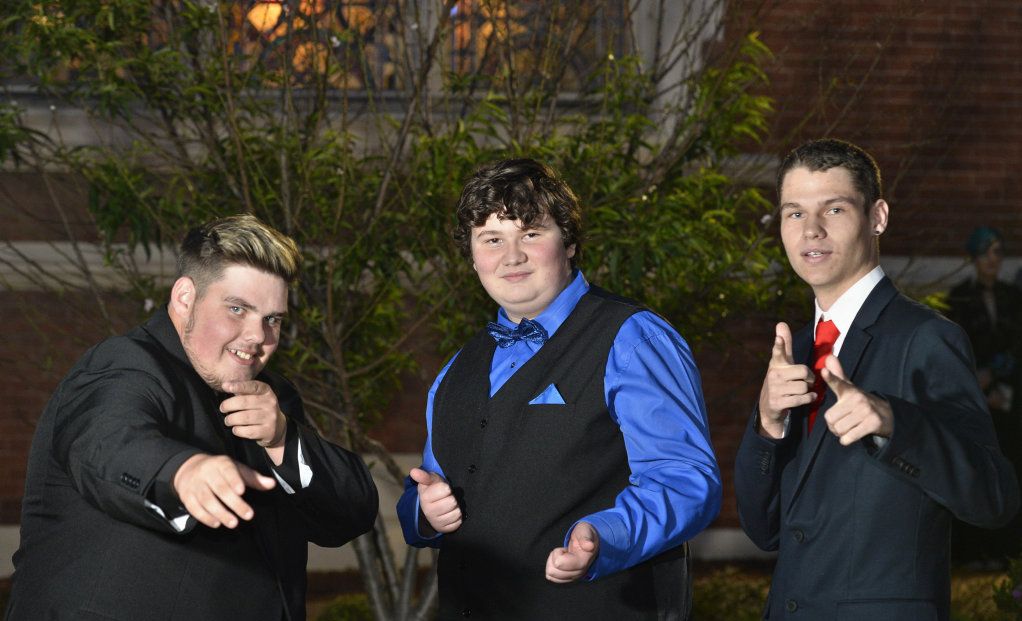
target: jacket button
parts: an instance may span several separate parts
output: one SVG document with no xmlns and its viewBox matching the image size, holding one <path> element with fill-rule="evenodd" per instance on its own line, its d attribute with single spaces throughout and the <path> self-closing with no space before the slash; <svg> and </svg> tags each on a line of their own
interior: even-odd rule
<svg viewBox="0 0 1022 621">
<path fill-rule="evenodd" d="M 462 616 L 465 617 L 470 617 L 472 616 L 472 612 L 470 608 L 464 608 L 461 612 Z"/>
<path fill-rule="evenodd" d="M 475 464 L 470 464 L 467 469 L 470 474 L 474 473 L 478 470 Z"/>
<path fill-rule="evenodd" d="M 799 529 L 796 529 L 791 532 L 795 541 L 800 543 L 805 540 L 805 535 L 803 531 Z"/>
<path fill-rule="evenodd" d="M 790 599 L 785 602 L 785 607 L 788 612 L 795 612 L 798 608 L 798 603 L 794 600 Z"/>
<path fill-rule="evenodd" d="M 480 428 L 484 428 L 486 427 L 488 423 L 487 419 L 484 418 L 480 420 L 479 424 Z"/>
</svg>

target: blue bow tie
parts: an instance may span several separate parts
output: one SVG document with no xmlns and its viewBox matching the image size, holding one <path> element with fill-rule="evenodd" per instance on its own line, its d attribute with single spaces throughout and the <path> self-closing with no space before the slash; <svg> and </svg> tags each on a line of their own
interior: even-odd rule
<svg viewBox="0 0 1022 621">
<path fill-rule="evenodd" d="M 516 342 L 523 340 L 529 341 L 535 343 L 543 343 L 548 339 L 548 335 L 545 329 L 537 322 L 524 317 L 517 327 L 512 329 L 495 322 L 489 322 L 487 325 L 487 330 L 494 339 L 499 347 L 504 348 L 508 348 Z"/>
</svg>

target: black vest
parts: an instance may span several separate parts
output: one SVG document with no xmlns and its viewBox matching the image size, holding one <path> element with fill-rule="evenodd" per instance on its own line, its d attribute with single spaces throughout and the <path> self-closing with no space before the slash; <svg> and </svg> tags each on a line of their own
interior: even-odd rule
<svg viewBox="0 0 1022 621">
<path fill-rule="evenodd" d="M 459 530 L 444 536 L 438 563 L 440 618 L 527 619 L 646 619 L 658 616 L 653 567 L 670 555 L 673 568 L 669 581 L 682 588 L 685 558 L 677 562 L 681 548 L 624 571 L 595 581 L 554 584 L 544 579 L 545 563 L 551 550 L 563 545 L 565 533 L 581 517 L 613 506 L 616 496 L 628 485 L 629 470 L 622 432 L 607 410 L 604 394 L 604 375 L 609 352 L 622 323 L 643 308 L 592 287 L 550 340 L 490 398 L 489 373 L 496 342 L 483 330 L 463 348 L 438 388 L 434 403 L 431 447 L 461 506 L 464 520 Z M 565 400 L 565 405 L 527 405 L 552 383 Z M 657 569 L 657 581 L 664 579 L 664 570 Z"/>
</svg>

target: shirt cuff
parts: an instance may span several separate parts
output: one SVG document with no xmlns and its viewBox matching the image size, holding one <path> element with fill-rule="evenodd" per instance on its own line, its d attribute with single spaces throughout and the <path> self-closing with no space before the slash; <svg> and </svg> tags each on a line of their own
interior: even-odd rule
<svg viewBox="0 0 1022 621">
<path fill-rule="evenodd" d="M 169 518 L 159 506 L 153 503 L 148 500 L 144 500 L 144 506 L 154 514 L 167 521 L 176 532 L 180 533 L 185 531 L 189 524 L 189 521 L 193 519 L 191 515 L 186 512 L 173 518 Z"/>
<path fill-rule="evenodd" d="M 289 418 L 287 428 L 284 455 L 281 465 L 270 464 L 271 471 L 285 493 L 294 494 L 296 489 L 305 489 L 311 484 L 313 473 L 304 456 L 303 446 L 297 424 Z"/>
</svg>

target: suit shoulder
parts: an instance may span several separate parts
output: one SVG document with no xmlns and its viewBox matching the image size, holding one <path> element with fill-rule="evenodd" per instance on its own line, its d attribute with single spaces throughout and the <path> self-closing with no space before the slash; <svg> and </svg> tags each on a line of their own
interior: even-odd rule
<svg viewBox="0 0 1022 621">
<path fill-rule="evenodd" d="M 143 386 L 158 387 L 157 391 L 165 395 L 173 395 L 176 391 L 174 378 L 180 378 L 182 371 L 181 366 L 164 347 L 138 326 L 124 335 L 109 337 L 89 349 L 69 372 L 64 381 L 79 385 L 86 385 L 104 377 L 112 381 L 129 381 L 137 388 Z"/>
<path fill-rule="evenodd" d="M 123 335 L 108 337 L 88 350 L 82 357 L 79 364 L 95 370 L 106 369 L 132 369 L 144 372 L 152 372 L 161 365 L 161 360 L 166 357 L 166 351 L 140 328 L 136 328 Z"/>
<path fill-rule="evenodd" d="M 917 335 L 928 334 L 941 334 L 952 338 L 967 340 L 964 331 L 959 325 L 936 310 L 924 304 L 899 293 L 894 299 L 883 316 L 888 324 L 896 328 L 900 331 L 907 331 Z"/>
</svg>

